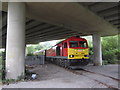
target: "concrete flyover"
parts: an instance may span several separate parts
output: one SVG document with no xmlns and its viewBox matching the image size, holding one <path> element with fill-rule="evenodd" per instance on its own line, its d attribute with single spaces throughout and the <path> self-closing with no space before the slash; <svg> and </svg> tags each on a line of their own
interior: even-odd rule
<svg viewBox="0 0 120 90">
<path fill-rule="evenodd" d="M 118 2 L 89 2 L 85 3 L 81 2 L 71 2 L 73 3 L 65 2 L 58 2 L 60 3 L 54 2 L 2 2 L 3 9 L 1 9 L 0 14 L 4 15 L 0 19 L 1 21 L 2 19 L 2 27 L 0 27 L 0 32 L 3 34 L 0 34 L 1 44 L 0 48 L 1 47 L 6 47 L 6 74 L 7 72 L 6 78 L 11 79 L 16 79 L 20 77 L 24 76 L 24 70 L 25 44 L 32 44 L 44 41 L 54 40 L 66 38 L 70 36 L 77 35 L 84 36 L 89 35 L 93 35 L 94 63 L 96 65 L 102 65 L 102 59 L 101 44 L 100 37 L 103 36 L 117 35 L 120 28 L 120 25 L 118 15 L 119 14 L 118 9 Z M 6 44 L 7 41 L 7 46 Z"/>
</svg>

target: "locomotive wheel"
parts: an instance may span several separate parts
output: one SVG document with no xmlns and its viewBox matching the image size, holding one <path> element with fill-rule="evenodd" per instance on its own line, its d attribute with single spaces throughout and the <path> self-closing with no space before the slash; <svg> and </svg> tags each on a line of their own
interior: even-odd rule
<svg viewBox="0 0 120 90">
<path fill-rule="evenodd" d="M 60 60 L 62 61 L 61 64 L 62 67 L 64 67 L 64 59 Z"/>
<path fill-rule="evenodd" d="M 58 61 L 58 65 L 61 66 L 61 59 L 57 59 Z"/>
<path fill-rule="evenodd" d="M 67 68 L 67 60 L 65 60 L 65 68 Z"/>
<path fill-rule="evenodd" d="M 57 59 L 54 61 L 56 65 L 59 65 L 58 59 Z"/>
<path fill-rule="evenodd" d="M 65 68 L 69 68 L 70 65 L 69 60 L 65 60 Z"/>
<path fill-rule="evenodd" d="M 62 63 L 62 59 L 60 59 L 60 65 L 62 68 L 63 61 Z"/>
</svg>

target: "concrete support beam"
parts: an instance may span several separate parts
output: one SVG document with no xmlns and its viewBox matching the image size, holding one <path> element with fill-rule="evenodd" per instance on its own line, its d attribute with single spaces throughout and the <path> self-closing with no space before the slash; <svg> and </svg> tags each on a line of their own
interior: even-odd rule
<svg viewBox="0 0 120 90">
<path fill-rule="evenodd" d="M 93 62 L 95 66 L 103 65 L 102 64 L 102 56 L 101 43 L 101 39 L 99 38 L 101 38 L 99 34 L 93 34 Z"/>
<path fill-rule="evenodd" d="M 7 33 L 7 39 L 6 54 L 6 78 L 9 79 L 18 79 L 24 76 L 25 66 L 24 67 L 25 51 L 25 4 L 22 2 L 9 2 L 8 5 L 8 19 L 7 24 L 8 22 Z"/>
</svg>

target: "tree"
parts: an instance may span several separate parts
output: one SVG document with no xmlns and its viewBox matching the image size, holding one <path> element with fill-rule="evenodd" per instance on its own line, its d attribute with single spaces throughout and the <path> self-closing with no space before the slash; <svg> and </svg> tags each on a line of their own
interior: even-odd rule
<svg viewBox="0 0 120 90">
<path fill-rule="evenodd" d="M 35 47 L 31 45 L 29 46 L 27 46 L 26 49 L 26 54 L 29 56 L 33 55 L 34 51 L 35 51 Z"/>
<path fill-rule="evenodd" d="M 120 55 L 120 51 L 118 49 L 118 35 L 114 36 L 104 37 L 102 39 L 102 50 L 103 62 L 105 62 L 105 65 L 107 63 L 111 64 L 118 63 L 118 60 L 120 60 L 119 53 Z"/>
</svg>

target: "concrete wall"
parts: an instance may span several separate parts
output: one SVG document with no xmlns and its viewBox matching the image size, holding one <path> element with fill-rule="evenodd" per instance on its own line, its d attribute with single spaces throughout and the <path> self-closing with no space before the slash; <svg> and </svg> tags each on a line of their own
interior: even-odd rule
<svg viewBox="0 0 120 90">
<path fill-rule="evenodd" d="M 26 56 L 25 59 L 25 65 L 35 65 L 44 64 L 45 62 L 45 56 L 43 55 L 39 55 L 41 56 Z"/>
</svg>

